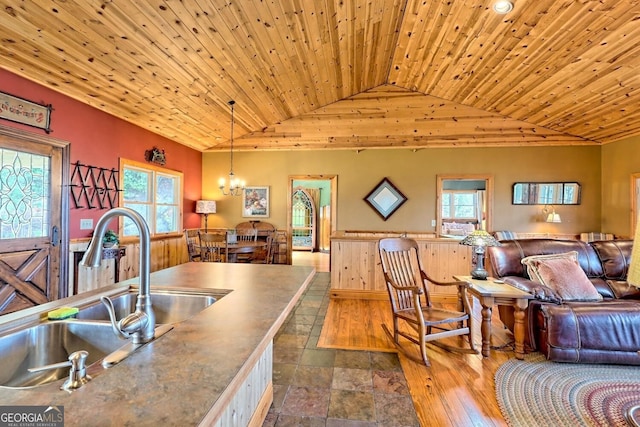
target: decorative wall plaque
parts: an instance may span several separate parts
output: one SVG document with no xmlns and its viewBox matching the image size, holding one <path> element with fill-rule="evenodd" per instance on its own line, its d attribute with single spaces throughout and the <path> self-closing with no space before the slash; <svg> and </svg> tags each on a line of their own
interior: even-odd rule
<svg viewBox="0 0 640 427">
<path fill-rule="evenodd" d="M 52 105 L 43 105 L 32 102 L 22 98 L 5 93 L 0 92 L 0 118 L 38 128 L 43 129 L 47 133 L 51 133 L 50 122 L 50 117 L 52 109 Z"/>
<path fill-rule="evenodd" d="M 145 159 L 149 162 L 159 164 L 163 166 L 166 164 L 166 160 L 165 153 L 164 149 L 160 149 L 156 147 L 152 147 L 154 148 L 145 151 Z"/>
</svg>

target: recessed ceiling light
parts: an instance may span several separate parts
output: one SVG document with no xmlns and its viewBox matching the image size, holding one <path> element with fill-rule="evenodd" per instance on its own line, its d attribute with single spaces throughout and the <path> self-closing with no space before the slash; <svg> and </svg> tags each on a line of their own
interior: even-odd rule
<svg viewBox="0 0 640 427">
<path fill-rule="evenodd" d="M 500 1 L 496 1 L 493 5 L 493 9 L 496 13 L 501 14 L 505 14 L 510 12 L 513 8 L 513 4 L 511 1 L 505 0 L 498 0 Z"/>
</svg>

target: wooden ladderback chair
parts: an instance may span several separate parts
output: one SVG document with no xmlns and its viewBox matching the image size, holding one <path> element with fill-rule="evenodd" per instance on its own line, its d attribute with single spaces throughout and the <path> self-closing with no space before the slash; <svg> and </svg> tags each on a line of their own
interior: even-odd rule
<svg viewBox="0 0 640 427">
<path fill-rule="evenodd" d="M 271 232 L 267 237 L 267 245 L 266 250 L 265 263 L 269 264 L 273 264 L 273 247 L 274 247 L 273 243 L 275 235 L 275 232 Z"/>
<path fill-rule="evenodd" d="M 266 242 L 266 246 L 262 249 L 254 253 L 254 257 L 251 261 L 252 263 L 271 264 L 273 263 L 273 258 L 272 254 L 274 233 L 270 233 L 267 237 Z"/>
<path fill-rule="evenodd" d="M 287 232 L 285 231 L 278 230 L 273 233 L 272 247 L 271 250 L 272 262 L 275 264 L 288 264 L 288 249 Z"/>
<path fill-rule="evenodd" d="M 258 234 L 258 240 L 266 240 L 267 236 L 276 230 L 275 226 L 272 224 L 267 222 L 256 220 L 249 221 L 243 222 L 237 224 L 235 228 L 238 232 L 244 229 L 256 229 Z"/>
<path fill-rule="evenodd" d="M 237 242 L 248 241 L 257 241 L 258 232 L 256 228 L 251 228 L 239 229 L 241 230 L 236 229 L 235 232 Z M 251 262 L 254 258 L 254 253 L 238 253 L 236 256 L 236 262 Z"/>
<path fill-rule="evenodd" d="M 379 241 L 379 250 L 383 272 L 391 305 L 393 321 L 393 335 L 384 323 L 384 330 L 397 347 L 409 357 L 416 360 L 410 353 L 403 349 L 399 341 L 400 336 L 418 345 L 423 362 L 426 366 L 430 366 L 426 351 L 426 343 L 429 342 L 451 351 L 459 351 L 477 354 L 472 336 L 471 306 L 467 294 L 468 283 L 462 282 L 441 282 L 431 279 L 425 272 L 419 256 L 418 245 L 413 239 L 403 238 L 386 238 Z M 457 310 L 450 310 L 434 306 L 429 296 L 428 282 L 438 286 L 454 286 L 458 288 L 459 301 Z M 469 349 L 434 341 L 453 336 L 466 336 Z"/>
<path fill-rule="evenodd" d="M 199 232 L 201 255 L 201 259 L 205 262 L 226 262 L 228 259 L 228 250 L 226 232 L 216 231 L 211 232 Z"/>
<path fill-rule="evenodd" d="M 257 229 L 253 228 L 247 228 L 243 229 L 236 229 L 237 242 L 238 241 L 257 241 L 258 232 Z"/>
<path fill-rule="evenodd" d="M 201 261 L 201 254 L 199 236 L 199 229 L 185 229 L 184 231 L 189 259 L 189 261 Z"/>
</svg>

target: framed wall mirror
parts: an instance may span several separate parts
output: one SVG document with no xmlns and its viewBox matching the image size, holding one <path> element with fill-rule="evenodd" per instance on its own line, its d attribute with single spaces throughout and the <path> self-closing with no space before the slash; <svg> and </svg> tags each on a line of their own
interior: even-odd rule
<svg viewBox="0 0 640 427">
<path fill-rule="evenodd" d="M 437 175 L 436 235 L 440 237 L 462 238 L 471 232 L 478 229 L 492 230 L 493 177 L 488 175 L 465 174 L 467 175 Z"/>
<path fill-rule="evenodd" d="M 512 204 L 517 205 L 576 205 L 580 204 L 580 184 L 576 182 L 518 182 L 513 184 L 513 195 Z"/>
</svg>

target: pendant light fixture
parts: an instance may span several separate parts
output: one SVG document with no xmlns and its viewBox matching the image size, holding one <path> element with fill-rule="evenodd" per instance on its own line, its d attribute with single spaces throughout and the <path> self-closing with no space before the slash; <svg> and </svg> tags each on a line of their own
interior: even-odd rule
<svg viewBox="0 0 640 427">
<path fill-rule="evenodd" d="M 234 128 L 234 109 L 235 101 L 231 99 L 228 103 L 231 109 L 231 123 L 230 146 L 230 163 L 229 182 L 229 186 L 227 190 L 226 185 L 225 178 L 220 178 L 219 183 L 219 187 L 223 195 L 240 196 L 245 188 L 245 182 L 235 177 L 233 169 L 233 146 L 234 138 L 233 134 Z"/>
</svg>

